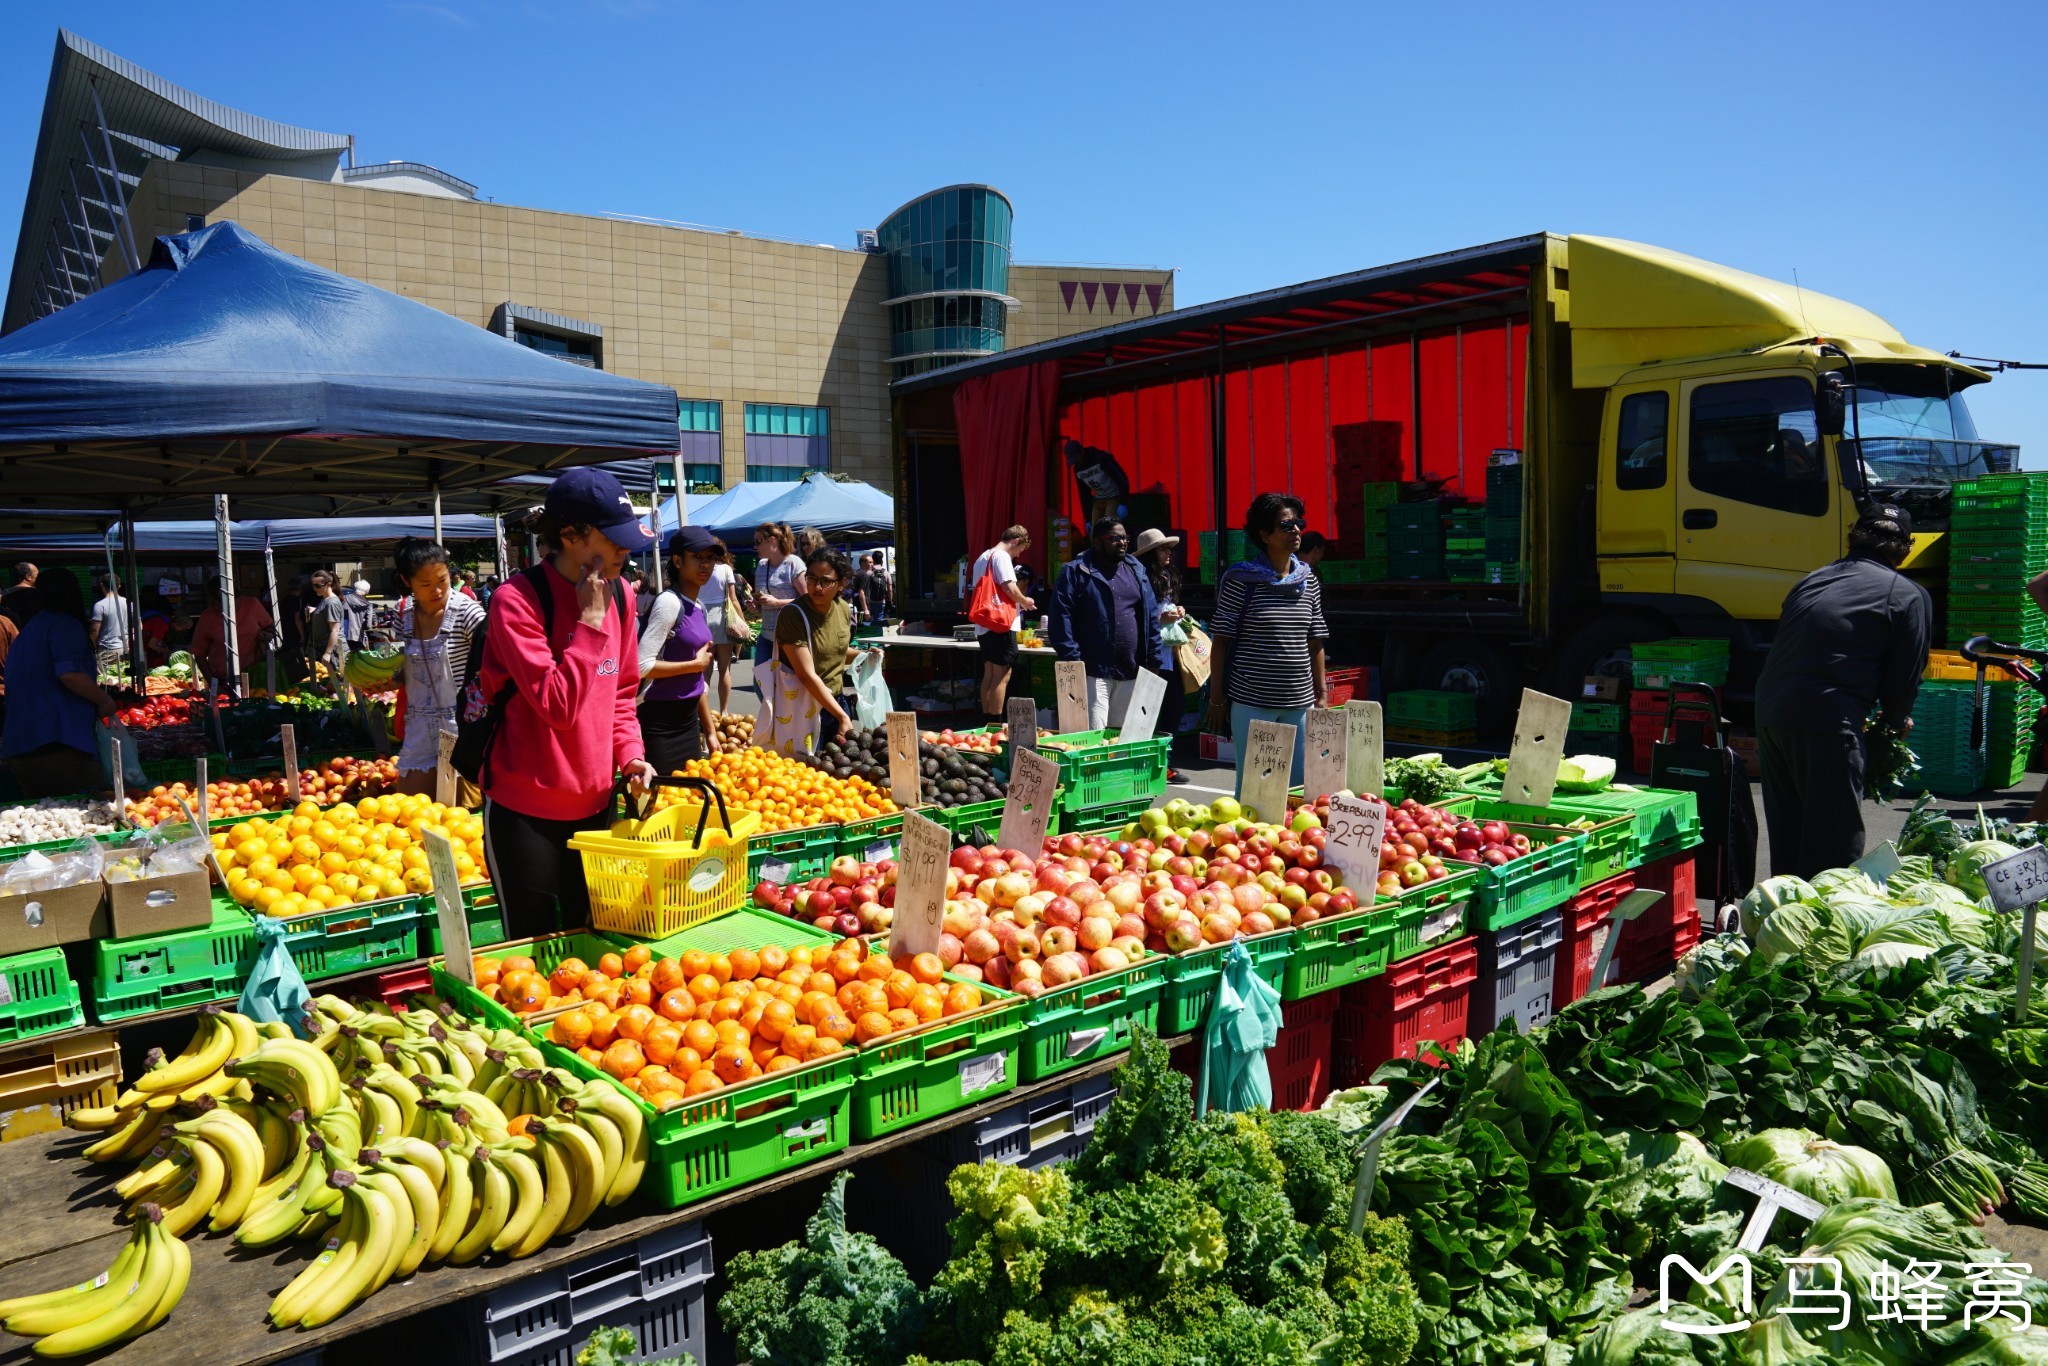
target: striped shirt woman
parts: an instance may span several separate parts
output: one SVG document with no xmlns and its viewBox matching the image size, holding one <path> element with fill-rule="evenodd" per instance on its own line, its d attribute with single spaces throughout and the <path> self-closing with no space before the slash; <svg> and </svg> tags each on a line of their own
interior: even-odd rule
<svg viewBox="0 0 2048 1366">
<path fill-rule="evenodd" d="M 1323 643 L 1329 635 L 1318 577 L 1297 555 L 1303 529 L 1303 505 L 1287 494 L 1266 493 L 1254 500 L 1245 520 L 1253 545 L 1262 553 L 1226 569 L 1219 585 L 1210 629 L 1214 640 L 1209 716 L 1210 729 L 1221 731 L 1226 719 L 1240 763 L 1239 796 L 1242 792 L 1242 762 L 1251 720 L 1268 720 L 1295 727 L 1294 777 L 1304 773 L 1306 709 L 1327 699 Z M 1278 813 L 1261 812 L 1261 818 L 1274 819 Z"/>
</svg>

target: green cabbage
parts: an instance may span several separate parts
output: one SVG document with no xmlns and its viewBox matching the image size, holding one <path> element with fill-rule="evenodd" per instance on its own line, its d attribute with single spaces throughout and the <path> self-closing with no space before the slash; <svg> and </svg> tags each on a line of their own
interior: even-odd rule
<svg viewBox="0 0 2048 1366">
<path fill-rule="evenodd" d="M 1822 928 L 1824 915 L 1823 911 L 1805 903 L 1796 901 L 1780 905 L 1768 915 L 1754 935 L 1757 956 L 1767 965 L 1789 957 L 1803 956 L 1812 938 Z"/>
<path fill-rule="evenodd" d="M 1881 896 L 1883 890 L 1869 875 L 1854 867 L 1826 869 L 1810 880 L 1815 890 L 1826 899 L 1839 892 L 1853 892 L 1873 897 Z"/>
<path fill-rule="evenodd" d="M 1821 900 L 1819 893 L 1803 879 L 1787 875 L 1769 877 L 1758 883 L 1739 904 L 1740 922 L 1744 933 L 1754 941 L 1761 926 L 1774 910 L 1791 903 L 1818 904 Z"/>
<path fill-rule="evenodd" d="M 1709 1326 L 1723 1322 L 1705 1309 L 1689 1303 L 1676 1303 L 1666 1312 L 1652 1306 L 1627 1313 L 1606 1323 L 1578 1342 L 1569 1366 L 1717 1366 L 1734 1361 L 1725 1335 L 1687 1334 L 1663 1326 L 1666 1319 Z"/>
<path fill-rule="evenodd" d="M 1732 1166 L 1746 1168 L 1827 1205 L 1854 1198 L 1897 1199 L 1896 1187 L 1888 1165 L 1874 1153 L 1861 1147 L 1834 1143 L 1805 1129 L 1766 1129 L 1729 1147 L 1724 1155 Z"/>
<path fill-rule="evenodd" d="M 2048 1366 L 2048 1326 L 2038 1324 L 2024 1328 L 2008 1319 L 1995 1319 L 1981 1324 L 1983 1335 L 1974 1348 L 1947 1361 L 1944 1366 Z"/>
<path fill-rule="evenodd" d="M 1840 975 L 1850 977 L 1892 970 L 1935 954 L 1934 948 L 1912 943 L 1885 942 L 1875 944 L 1838 965 L 1837 970 Z"/>
<path fill-rule="evenodd" d="M 1982 875 L 1983 867 L 2020 852 L 2014 846 L 1995 840 L 1979 840 L 1965 844 L 1952 855 L 1946 869 L 1946 880 L 1973 898 L 1982 898 L 1988 894 Z"/>
<path fill-rule="evenodd" d="M 1750 945 L 1738 934 L 1720 934 L 1706 938 L 1680 959 L 1674 970 L 1675 985 L 1685 1001 L 1700 1001 L 1711 995 L 1716 983 L 1750 955 Z"/>
<path fill-rule="evenodd" d="M 1596 792 L 1604 789 L 1611 783 L 1617 772 L 1617 765 L 1614 759 L 1598 755 L 1578 755 L 1561 759 L 1557 770 L 1556 787 L 1560 790 L 1571 792 Z"/>
<path fill-rule="evenodd" d="M 1895 890 L 1934 880 L 1937 876 L 1932 857 L 1924 854 L 1917 854 L 1900 859 L 1900 868 L 1885 881 L 1888 889 Z"/>
</svg>

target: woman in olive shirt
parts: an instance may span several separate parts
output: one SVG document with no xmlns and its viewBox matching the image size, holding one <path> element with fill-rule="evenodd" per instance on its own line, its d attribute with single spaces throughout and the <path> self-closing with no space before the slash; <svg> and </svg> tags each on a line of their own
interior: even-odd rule
<svg viewBox="0 0 2048 1366">
<path fill-rule="evenodd" d="M 784 664 L 795 672 L 802 685 L 819 703 L 822 713 L 818 747 L 832 742 L 851 721 L 839 700 L 845 669 L 858 652 L 851 648 L 852 626 L 849 612 L 840 595 L 852 569 L 848 558 L 844 553 L 826 548 L 813 551 L 806 562 L 804 593 L 779 614 L 774 635 Z"/>
</svg>

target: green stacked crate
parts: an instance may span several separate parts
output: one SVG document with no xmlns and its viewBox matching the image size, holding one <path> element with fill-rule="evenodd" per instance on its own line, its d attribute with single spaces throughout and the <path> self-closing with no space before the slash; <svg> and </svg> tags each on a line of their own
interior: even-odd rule
<svg viewBox="0 0 2048 1366">
<path fill-rule="evenodd" d="M 1919 787 L 1942 797 L 1962 797 L 1978 790 L 1984 782 L 1986 765 L 1985 728 L 1974 725 L 1977 697 L 1974 683 L 1956 680 L 1923 680 L 1914 706 L 1911 745 L 1920 762 Z"/>
<path fill-rule="evenodd" d="M 1444 577 L 1445 561 L 1442 549 L 1394 546 L 1389 551 L 1386 578 L 1394 580 L 1437 580 Z"/>
<path fill-rule="evenodd" d="M 1390 504 L 1385 511 L 1387 532 L 1390 538 L 1405 533 L 1425 533 L 1431 542 L 1440 545 L 1443 533 L 1443 511 L 1440 500 L 1431 499 L 1426 501 Z"/>
<path fill-rule="evenodd" d="M 1447 733 L 1468 731 L 1476 727 L 1476 698 L 1471 694 L 1451 691 L 1409 690 L 1387 694 L 1385 706 L 1386 724 L 1391 727 Z"/>
<path fill-rule="evenodd" d="M 1374 581 L 1367 577 L 1368 562 L 1364 560 L 1326 560 L 1317 567 L 1317 575 L 1324 584 L 1356 584 Z M 1383 568 L 1385 563 L 1383 557 L 1376 563 Z"/>
<path fill-rule="evenodd" d="M 1219 581 L 1222 569 L 1246 559 L 1249 553 L 1249 535 L 1240 528 L 1218 532 L 1200 532 L 1197 537 L 1200 575 L 1203 580 L 1212 584 Z"/>
<path fill-rule="evenodd" d="M 1387 510 L 1397 502 L 1401 486 L 1398 482 L 1365 483 L 1362 487 L 1364 541 L 1362 557 L 1357 560 L 1359 578 L 1354 581 L 1366 583 L 1380 582 L 1390 578 Z"/>
<path fill-rule="evenodd" d="M 1961 482 L 1953 486 L 1947 618 L 1949 644 L 1957 646 L 1979 633 L 2007 643 L 2034 648 L 2048 647 L 2048 624 L 2025 597 L 2024 585 L 2048 548 L 2048 483 L 2041 472 L 2014 472 Z"/>
<path fill-rule="evenodd" d="M 1624 712 L 1620 703 L 1591 701 L 1574 701 L 1571 705 L 1570 730 L 1588 732 L 1618 732 L 1622 730 Z"/>
<path fill-rule="evenodd" d="M 1522 582 L 1521 566 L 1516 563 L 1500 563 L 1489 560 L 1486 566 L 1485 582 L 1496 585 L 1515 585 Z"/>
<path fill-rule="evenodd" d="M 2040 705 L 2039 695 L 2016 681 L 1987 681 L 1984 700 L 1986 705 L 1986 775 L 1984 781 L 1986 788 L 2003 789 L 2016 785 L 2024 778 L 2036 735 L 2036 715 Z"/>
<path fill-rule="evenodd" d="M 1660 641 L 1639 643 L 1631 648 L 1633 685 L 1637 689 L 1665 690 L 1674 682 L 1702 683 L 1718 687 L 1727 683 L 1730 643 L 1721 638 L 1674 638 Z"/>
</svg>

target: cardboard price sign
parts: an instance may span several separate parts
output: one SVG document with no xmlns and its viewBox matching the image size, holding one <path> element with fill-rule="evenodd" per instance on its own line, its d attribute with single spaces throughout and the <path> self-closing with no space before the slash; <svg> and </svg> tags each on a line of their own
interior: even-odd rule
<svg viewBox="0 0 2048 1366">
<path fill-rule="evenodd" d="M 300 766 L 298 761 L 295 731 L 295 724 L 285 723 L 280 726 L 280 736 L 283 753 L 287 798 L 295 807 L 301 799 Z"/>
<path fill-rule="evenodd" d="M 2037 929 L 2039 902 L 2048 896 L 2048 851 L 2035 845 L 1985 867 L 1982 874 L 1994 907 L 2005 912 L 2022 911 L 2022 923 L 2016 967 L 2016 1023 L 2024 1023 L 2028 1019 L 2037 953 Z"/>
<path fill-rule="evenodd" d="M 1090 730 L 1086 690 L 1086 665 L 1079 661 L 1057 661 L 1054 666 L 1057 703 L 1057 723 L 1061 733 L 1072 734 Z"/>
<path fill-rule="evenodd" d="M 1387 822 L 1387 808 L 1383 802 L 1372 797 L 1352 797 L 1334 796 L 1330 803 L 1324 859 L 1339 868 L 1343 884 L 1356 891 L 1367 905 L 1378 877 L 1379 861 L 1384 842 Z"/>
<path fill-rule="evenodd" d="M 1244 754 L 1240 756 L 1239 785 L 1240 800 L 1255 811 L 1259 820 L 1280 823 L 1286 815 L 1288 794 L 1291 787 L 1296 728 L 1292 725 L 1253 719 L 1249 724 Z"/>
<path fill-rule="evenodd" d="M 424 839 L 447 971 L 471 986 L 475 986 L 470 935 L 459 891 L 459 875 L 456 868 L 452 845 L 445 836 L 436 831 L 428 831 Z"/>
<path fill-rule="evenodd" d="M 1317 709 L 1307 711 L 1303 785 L 1305 797 L 1311 799 L 1349 789 L 1349 721 L 1343 709 Z"/>
<path fill-rule="evenodd" d="M 889 712 L 886 718 L 886 726 L 891 796 L 895 803 L 906 810 L 918 804 L 921 794 L 921 773 L 917 718 L 913 712 Z"/>
<path fill-rule="evenodd" d="M 1826 1212 L 1822 1205 L 1801 1193 L 1746 1169 L 1730 1168 L 1722 1182 L 1756 1195 L 1759 1200 L 1738 1241 L 1738 1248 L 1751 1253 L 1762 1249 L 1779 1210 L 1784 1209 L 1810 1222 L 1818 1219 Z"/>
<path fill-rule="evenodd" d="M 1347 728 L 1347 786 L 1354 791 L 1384 795 L 1385 785 L 1383 713 L 1380 702 L 1356 700 L 1346 704 L 1343 710 Z"/>
<path fill-rule="evenodd" d="M 1008 737 L 1014 754 L 1026 751 L 1036 752 L 1038 745 L 1037 711 L 1035 702 L 1031 697 L 1011 698 L 1006 705 L 1006 722 Z"/>
<path fill-rule="evenodd" d="M 1151 739 L 1155 733 L 1157 721 L 1162 709 L 1168 682 L 1159 675 L 1140 667 L 1135 680 L 1129 684 L 1125 709 L 1118 737 L 1120 741 L 1135 742 Z"/>
<path fill-rule="evenodd" d="M 1571 703 L 1525 687 L 1510 752 L 1508 769 L 1502 790 L 1502 800 L 1512 803 L 1535 806 L 1548 806 L 1554 794 L 1558 767 L 1563 758 L 1571 711 Z"/>
<path fill-rule="evenodd" d="M 1001 848 L 1021 850 L 1035 858 L 1041 851 L 1058 783 L 1059 765 L 1034 751 L 1013 750 L 1011 777 L 999 828 L 998 843 Z"/>
<path fill-rule="evenodd" d="M 947 872 L 952 840 L 948 830 L 914 811 L 907 811 L 901 836 L 895 902 L 889 948 L 892 956 L 936 951 L 942 929 Z"/>
</svg>

